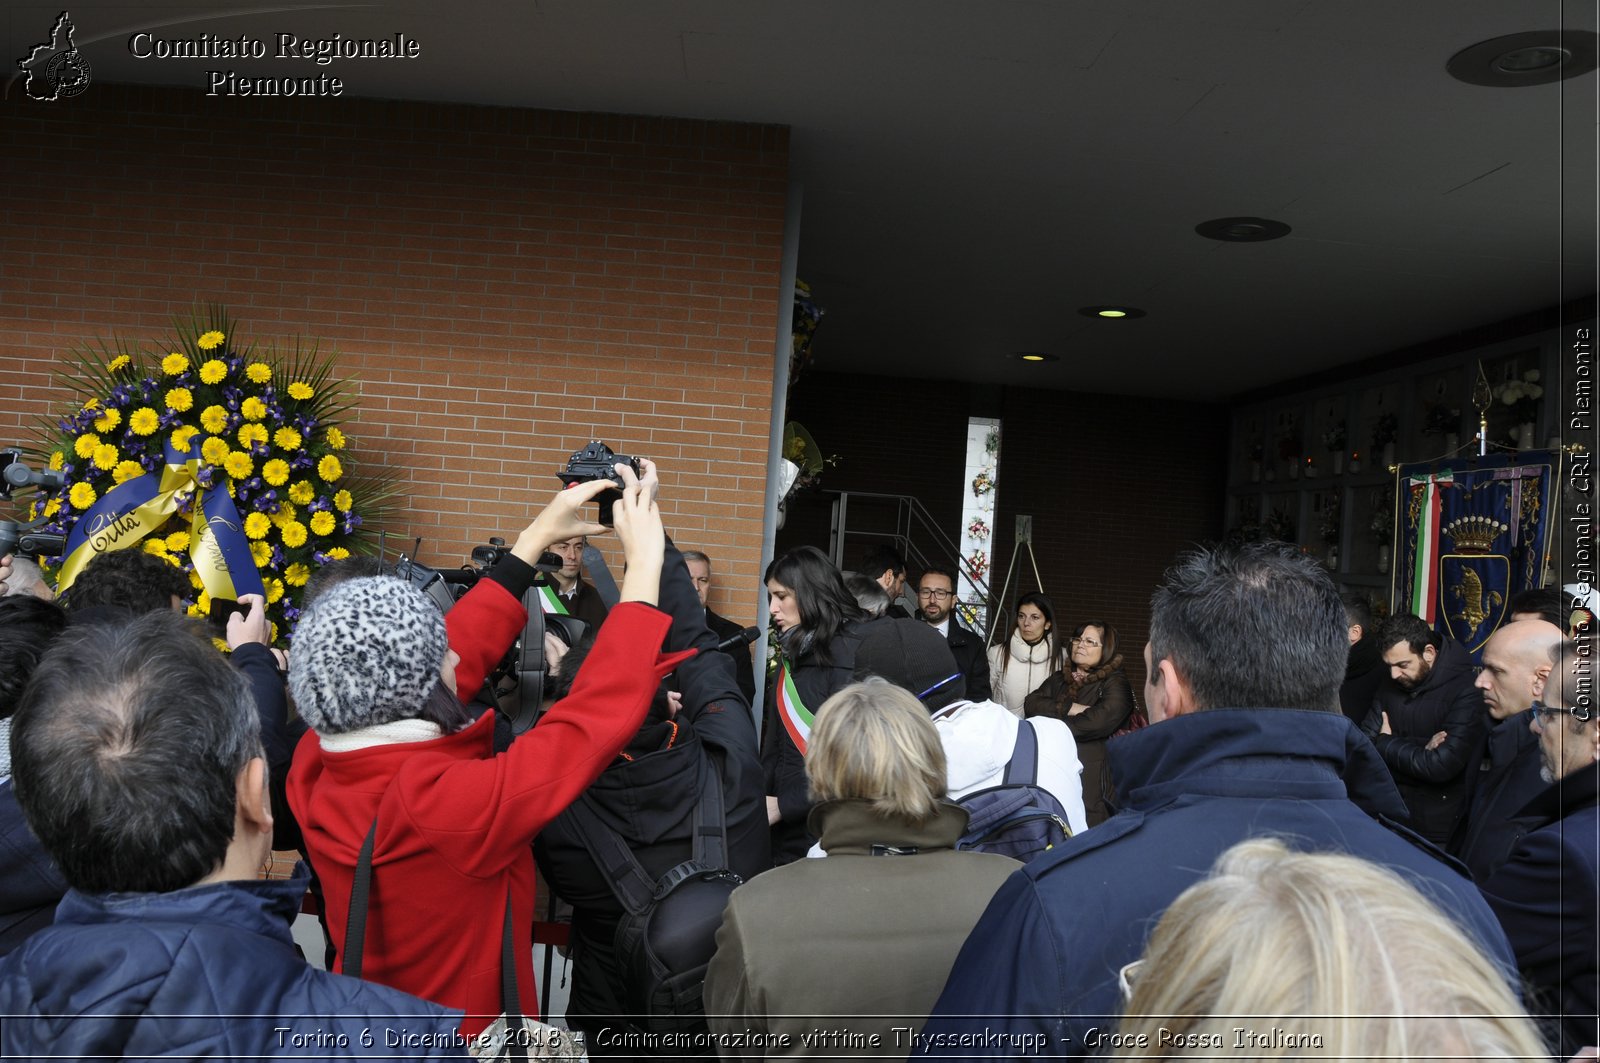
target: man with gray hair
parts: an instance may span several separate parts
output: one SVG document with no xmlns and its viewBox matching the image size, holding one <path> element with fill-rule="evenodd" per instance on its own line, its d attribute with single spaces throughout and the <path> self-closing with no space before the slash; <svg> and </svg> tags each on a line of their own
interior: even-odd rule
<svg viewBox="0 0 1600 1063">
<path fill-rule="evenodd" d="M 29 825 L 71 888 L 57 908 L 54 924 L 38 931 L 0 964 L 0 1055 L 7 1058 L 310 1057 L 321 1059 L 363 1056 L 393 1033 L 404 1038 L 416 1058 L 468 1058 L 456 1036 L 462 1015 L 401 992 L 312 968 L 296 950 L 290 928 L 309 879 L 303 865 L 289 880 L 259 880 L 256 874 L 270 853 L 273 829 L 261 726 L 249 684 L 185 619 L 159 610 L 120 625 L 83 624 L 62 633 L 41 662 L 12 721 L 13 786 Z"/>
<path fill-rule="evenodd" d="M 741 635 L 744 630 L 740 625 L 718 614 L 710 608 L 708 601 L 712 580 L 712 564 L 708 555 L 698 550 L 683 550 L 682 554 L 690 575 L 690 580 L 705 611 L 706 625 L 721 643 Z M 746 644 L 742 643 L 724 651 L 734 662 L 736 681 L 747 704 L 753 704 L 755 691 L 751 655 Z"/>
<path fill-rule="evenodd" d="M 1149 931 L 1178 894 L 1204 876 L 1222 852 L 1244 839 L 1271 834 L 1300 849 L 1344 851 L 1392 868 L 1440 905 L 1509 973 L 1512 957 L 1496 920 L 1472 884 L 1413 837 L 1374 820 L 1366 809 L 1398 817 L 1406 810 L 1374 749 L 1338 708 L 1350 638 L 1338 590 L 1322 567 L 1284 543 L 1248 543 L 1181 555 L 1151 599 L 1151 637 L 1145 651 L 1145 702 L 1152 725 L 1111 741 L 1106 754 L 1124 807 L 1105 822 L 1058 845 L 1011 875 L 969 937 L 919 1042 L 924 1053 L 967 1055 L 978 1044 L 986 1057 L 1030 1054 L 1099 1055 L 1123 1003 L 1118 972 L 1139 958 Z"/>
<path fill-rule="evenodd" d="M 1551 1042 L 1560 1058 L 1572 1057 L 1583 1047 L 1599 1044 L 1600 964 L 1596 943 L 1600 938 L 1600 746 L 1600 709 L 1596 702 L 1593 643 L 1563 642 L 1556 673 L 1544 687 L 1544 699 L 1533 704 L 1528 725 L 1537 739 L 1543 780 L 1550 785 L 1523 810 L 1538 818 L 1538 828 L 1523 837 L 1510 857 L 1483 886 L 1483 892 L 1505 929 L 1530 992 L 1529 1012 L 1546 1017 Z"/>
</svg>

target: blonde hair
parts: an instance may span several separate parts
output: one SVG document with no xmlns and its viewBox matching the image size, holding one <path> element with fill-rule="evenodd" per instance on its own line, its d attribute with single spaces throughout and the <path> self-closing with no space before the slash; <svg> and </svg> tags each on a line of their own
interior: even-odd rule
<svg viewBox="0 0 1600 1063">
<path fill-rule="evenodd" d="M 1550 1059 L 1536 1029 L 1508 986 L 1505 976 L 1447 915 L 1395 872 L 1347 854 L 1292 852 L 1279 840 L 1255 838 L 1224 852 L 1210 876 L 1190 887 L 1167 909 L 1152 935 L 1142 963 L 1126 974 L 1133 986 L 1116 1058 L 1247 1058 L 1296 1057 L 1395 1059 L 1429 1057 Z"/>
<path fill-rule="evenodd" d="M 813 800 L 861 799 L 869 801 L 880 817 L 905 819 L 918 825 L 934 817 L 946 789 L 946 760 L 942 744 L 926 708 L 909 692 L 881 678 L 872 677 L 839 690 L 821 705 L 809 737 L 805 763 Z"/>
</svg>

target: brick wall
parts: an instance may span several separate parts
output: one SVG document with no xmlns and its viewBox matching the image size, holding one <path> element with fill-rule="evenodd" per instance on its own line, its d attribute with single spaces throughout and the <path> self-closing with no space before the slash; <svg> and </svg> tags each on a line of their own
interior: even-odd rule
<svg viewBox="0 0 1600 1063">
<path fill-rule="evenodd" d="M 1016 514 L 1031 514 L 1039 573 L 1064 627 L 1086 618 L 1101 618 L 1119 629 L 1130 679 L 1138 689 L 1143 680 L 1142 649 L 1148 633 L 1150 593 L 1175 554 L 1190 542 L 1220 536 L 1226 467 L 1227 409 L 1217 405 L 1008 387 L 995 396 L 945 382 L 902 380 L 819 372 L 804 378 L 792 393 L 789 414 L 804 423 L 825 453 L 839 453 L 844 460 L 824 476 L 825 488 L 917 495 L 953 540 L 960 529 L 966 417 L 999 413 L 1004 424 L 990 580 L 998 593 L 1011 560 Z M 827 549 L 829 528 L 829 496 L 808 494 L 792 505 L 778 548 L 809 542 Z M 1026 548 L 1019 555 L 1008 598 L 1036 587 Z M 865 544 L 847 552 L 846 564 L 855 564 Z"/>
<path fill-rule="evenodd" d="M 0 444 L 26 437 L 25 425 L 66 399 L 50 382 L 61 352 L 113 336 L 156 342 L 198 303 L 221 302 L 261 341 L 313 338 L 339 351 L 341 371 L 356 380 L 359 398 L 350 432 L 357 458 L 400 468 L 411 486 L 408 503 L 390 530 L 427 539 L 422 558 L 452 565 L 492 533 L 512 537 L 557 485 L 553 473 L 570 451 L 593 437 L 664 463 L 664 512 L 674 537 L 714 555 L 722 583 L 712 605 L 740 621 L 753 618 L 759 552 L 787 171 L 788 131 L 783 127 L 403 102 L 336 100 L 207 99 L 196 90 L 96 85 L 80 98 L 45 105 L 14 91 L 0 106 L 0 140 L 9 173 L 0 220 Z"/>
</svg>

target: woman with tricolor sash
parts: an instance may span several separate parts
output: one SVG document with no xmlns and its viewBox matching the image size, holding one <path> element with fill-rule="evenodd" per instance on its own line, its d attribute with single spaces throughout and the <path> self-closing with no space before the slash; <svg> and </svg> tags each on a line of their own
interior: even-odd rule
<svg viewBox="0 0 1600 1063">
<path fill-rule="evenodd" d="M 814 712 L 829 696 L 853 682 L 856 648 L 870 627 L 883 621 L 866 619 L 835 565 L 816 547 L 802 546 L 790 550 L 769 565 L 764 578 L 769 595 L 769 615 L 778 632 L 779 666 L 769 679 L 768 712 L 763 732 L 763 764 L 766 771 L 768 818 L 772 826 L 773 860 L 778 866 L 803 856 L 815 840 L 807 832 L 806 823 L 812 804 L 803 761 Z"/>
</svg>

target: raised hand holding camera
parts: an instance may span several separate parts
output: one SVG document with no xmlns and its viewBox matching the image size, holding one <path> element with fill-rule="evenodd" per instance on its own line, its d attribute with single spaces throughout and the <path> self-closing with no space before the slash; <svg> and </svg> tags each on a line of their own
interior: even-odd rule
<svg viewBox="0 0 1600 1063">
<path fill-rule="evenodd" d="M 624 487 L 613 508 L 614 528 L 623 547 L 627 567 L 623 579 L 621 599 L 655 605 L 658 599 L 660 574 L 664 563 L 665 533 L 656 499 L 659 488 L 659 480 L 655 464 L 647 459 L 637 459 L 643 477 L 636 476 L 633 467 L 619 464 L 614 467 Z"/>
</svg>

